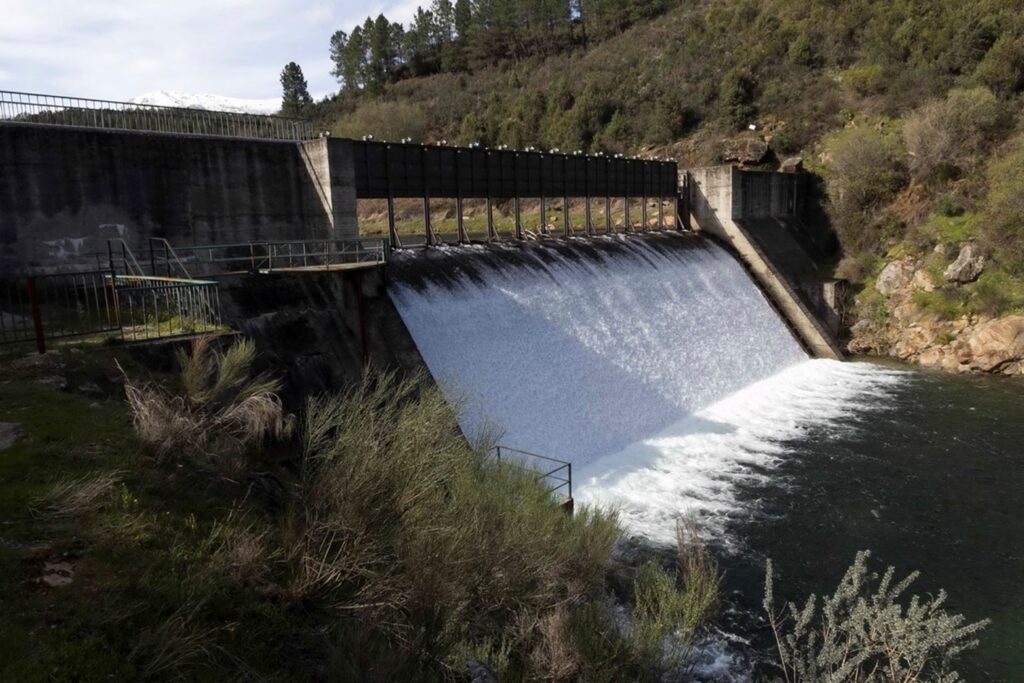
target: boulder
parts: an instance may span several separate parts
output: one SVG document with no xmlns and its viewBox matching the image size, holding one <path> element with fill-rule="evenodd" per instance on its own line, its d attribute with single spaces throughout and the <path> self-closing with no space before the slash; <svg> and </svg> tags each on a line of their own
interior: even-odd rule
<svg viewBox="0 0 1024 683">
<path fill-rule="evenodd" d="M 796 173 L 802 171 L 802 158 L 798 156 L 787 158 L 780 163 L 780 171 L 786 173 Z"/>
<path fill-rule="evenodd" d="M 722 154 L 723 162 L 736 162 L 742 164 L 758 164 L 768 155 L 769 145 L 759 138 L 748 137 L 729 140 L 724 143 Z"/>
<path fill-rule="evenodd" d="M 955 261 L 945 270 L 945 276 L 948 281 L 960 284 L 972 282 L 978 278 L 983 271 L 985 263 L 985 258 L 981 248 L 971 242 L 962 247 Z"/>
<path fill-rule="evenodd" d="M 898 290 L 907 286 L 914 274 L 915 269 L 911 260 L 900 260 L 891 262 L 884 267 L 880 273 L 876 281 L 876 289 L 885 296 L 889 296 Z"/>
<path fill-rule="evenodd" d="M 1024 357 L 1024 315 L 1015 315 L 982 323 L 976 326 L 967 341 L 967 353 L 961 350 L 960 357 L 962 363 L 966 359 L 972 368 L 986 372 L 1012 372 L 1020 368 L 1020 362 Z"/>
<path fill-rule="evenodd" d="M 958 252 L 953 244 L 945 243 L 939 243 L 934 248 L 933 252 L 947 258 L 951 258 Z"/>
</svg>

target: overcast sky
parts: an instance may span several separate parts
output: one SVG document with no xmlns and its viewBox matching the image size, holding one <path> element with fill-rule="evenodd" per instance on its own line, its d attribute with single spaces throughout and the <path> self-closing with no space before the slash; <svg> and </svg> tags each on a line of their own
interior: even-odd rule
<svg viewBox="0 0 1024 683">
<path fill-rule="evenodd" d="M 348 31 L 367 16 L 384 12 L 390 19 L 407 22 L 417 5 L 426 0 L 337 0 L 330 2 L 307 0 L 0 0 L 0 89 L 111 99 L 123 99 L 160 89 L 251 98 L 268 98 L 280 96 L 279 74 L 285 62 L 297 61 L 302 67 L 314 98 L 333 91 L 338 86 L 329 73 L 329 38 L 338 27 Z"/>
</svg>

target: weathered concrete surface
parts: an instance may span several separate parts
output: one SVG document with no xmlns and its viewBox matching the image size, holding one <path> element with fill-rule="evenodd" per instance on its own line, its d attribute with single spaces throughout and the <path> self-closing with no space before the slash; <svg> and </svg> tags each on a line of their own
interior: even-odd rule
<svg viewBox="0 0 1024 683">
<path fill-rule="evenodd" d="M 717 238 L 735 251 L 747 266 L 762 288 L 813 355 L 828 358 L 841 358 L 842 354 L 831 333 L 802 299 L 800 294 L 780 270 L 766 249 L 766 243 L 775 242 L 771 250 L 778 253 L 783 245 L 777 243 L 788 238 L 783 230 L 773 230 L 757 239 L 754 234 L 773 228 L 766 221 L 798 215 L 800 211 L 800 199 L 793 174 L 748 173 L 730 166 L 718 166 L 691 170 L 691 209 L 699 229 Z M 791 257 L 800 250 L 788 250 Z M 751 222 L 751 228 L 745 227 L 744 222 Z"/>
<path fill-rule="evenodd" d="M 341 389 L 360 378 L 365 366 L 430 374 L 420 354 L 386 291 L 384 265 L 355 270 L 283 272 L 257 275 L 221 276 L 221 301 L 225 323 L 256 341 L 262 361 L 286 382 L 283 397 L 290 406 L 298 407 L 304 397 Z"/>
<path fill-rule="evenodd" d="M 341 140 L 320 139 L 306 143 L 3 123 L 0 133 L 0 268 L 53 268 L 97 261 L 87 255 L 105 251 L 108 238 L 124 238 L 133 249 L 144 250 L 149 237 L 164 237 L 175 245 L 189 245 L 356 235 L 355 194 L 351 149 Z"/>
</svg>

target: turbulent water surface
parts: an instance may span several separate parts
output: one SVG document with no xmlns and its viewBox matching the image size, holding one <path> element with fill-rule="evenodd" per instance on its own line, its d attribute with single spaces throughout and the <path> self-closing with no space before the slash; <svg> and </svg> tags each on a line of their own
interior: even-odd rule
<svg viewBox="0 0 1024 683">
<path fill-rule="evenodd" d="M 876 364 L 810 360 L 738 264 L 722 250 L 693 238 L 680 236 L 521 249 L 506 247 L 452 249 L 398 263 L 393 299 L 431 371 L 449 397 L 463 405 L 462 428 L 469 434 L 497 430 L 504 444 L 572 461 L 576 502 L 618 508 L 628 532 L 654 545 L 671 543 L 679 514 L 696 514 L 721 550 L 733 609 L 724 621 L 734 630 L 763 637 L 756 616 L 764 557 L 773 557 L 781 572 L 781 595 L 795 597 L 833 585 L 858 549 L 873 548 L 879 561 L 924 572 L 918 590 L 950 589 L 952 606 L 973 618 L 992 617 L 995 622 L 963 671 L 969 680 L 1024 680 L 1024 526 L 1020 514 L 1024 476 L 1024 387 L 1017 383 L 942 377 Z M 742 645 L 719 642 L 708 649 L 719 656 L 707 669 L 736 679 L 747 670 Z"/>
</svg>

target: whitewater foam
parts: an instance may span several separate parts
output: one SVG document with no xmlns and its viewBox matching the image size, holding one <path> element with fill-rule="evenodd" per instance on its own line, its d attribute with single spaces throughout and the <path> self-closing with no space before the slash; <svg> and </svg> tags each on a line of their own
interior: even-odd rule
<svg viewBox="0 0 1024 683">
<path fill-rule="evenodd" d="M 723 532 L 728 521 L 744 509 L 736 494 L 739 483 L 766 479 L 787 454 L 787 441 L 798 437 L 811 426 L 830 431 L 843 430 L 854 414 L 875 408 L 901 380 L 904 373 L 865 363 L 845 363 L 829 360 L 808 360 L 749 386 L 709 406 L 683 418 L 665 430 L 574 472 L 575 498 L 581 504 L 617 509 L 626 531 L 658 543 L 674 542 L 676 518 L 684 514 L 699 517 L 703 532 L 731 549 L 732 541 Z"/>
</svg>

